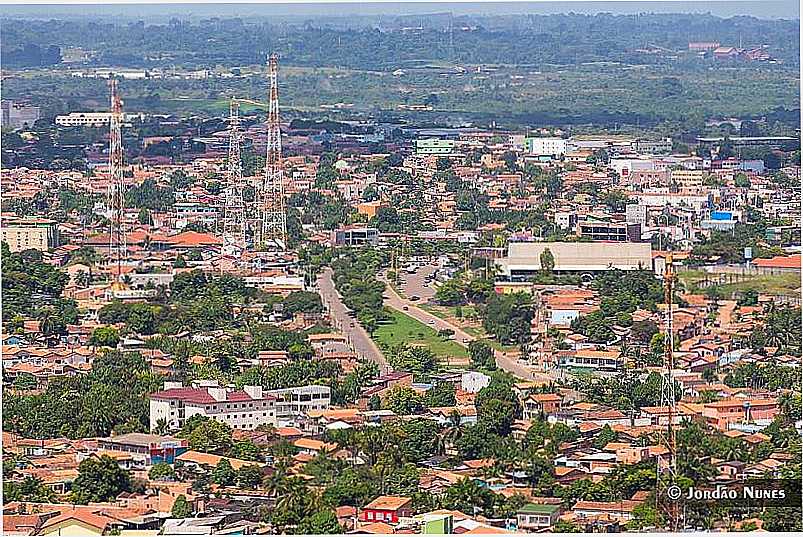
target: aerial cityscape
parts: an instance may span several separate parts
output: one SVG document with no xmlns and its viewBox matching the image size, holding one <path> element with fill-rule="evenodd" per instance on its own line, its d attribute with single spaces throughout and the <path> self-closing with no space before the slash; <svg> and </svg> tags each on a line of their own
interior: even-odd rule
<svg viewBox="0 0 803 537">
<path fill-rule="evenodd" d="M 801 531 L 801 326 L 800 21 L 797 1 L 704 3 L 674 2 L 106 5 L 3 6 L 0 46 L 2 85 L 2 453 L 3 535 L 498 534 Z"/>
</svg>

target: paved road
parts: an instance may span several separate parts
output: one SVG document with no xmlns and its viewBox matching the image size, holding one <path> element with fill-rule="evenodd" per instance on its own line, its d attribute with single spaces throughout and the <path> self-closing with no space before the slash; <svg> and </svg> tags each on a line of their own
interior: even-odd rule
<svg viewBox="0 0 803 537">
<path fill-rule="evenodd" d="M 383 273 L 378 278 L 386 283 L 386 289 L 385 294 L 388 298 L 384 301 L 385 305 L 402 312 L 427 325 L 439 331 L 447 329 L 453 330 L 455 334 L 455 342 L 466 348 L 471 341 L 478 339 L 458 327 L 418 307 L 415 302 L 411 302 L 403 298 L 388 284 Z M 498 367 L 520 378 L 528 380 L 538 380 L 549 382 L 555 380 L 545 374 L 535 371 L 527 365 L 521 363 L 514 358 L 507 357 L 505 353 L 495 350 L 496 363 Z"/>
<path fill-rule="evenodd" d="M 432 275 L 436 271 L 436 267 L 428 264 L 418 268 L 415 274 L 409 274 L 403 270 L 399 270 L 399 276 L 401 280 L 401 289 L 406 297 L 419 296 L 422 301 L 426 301 L 434 297 L 435 293 L 435 288 L 426 282 L 426 278 Z"/>
<path fill-rule="evenodd" d="M 318 277 L 317 284 L 322 300 L 330 315 L 333 325 L 346 336 L 349 344 L 360 357 L 376 362 L 379 366 L 382 374 L 389 373 L 392 369 L 380 350 L 368 334 L 356 320 L 348 315 L 348 309 L 343 303 L 334 286 L 331 269 L 327 267 Z"/>
</svg>

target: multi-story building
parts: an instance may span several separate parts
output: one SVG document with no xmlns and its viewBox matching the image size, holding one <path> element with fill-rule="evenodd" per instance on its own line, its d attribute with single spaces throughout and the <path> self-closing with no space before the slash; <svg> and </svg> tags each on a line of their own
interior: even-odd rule
<svg viewBox="0 0 803 537">
<path fill-rule="evenodd" d="M 670 153 L 672 150 L 672 138 L 665 138 L 658 140 L 649 140 L 639 139 L 632 142 L 631 146 L 634 151 L 641 154 L 659 154 Z"/>
<path fill-rule="evenodd" d="M 626 224 L 640 224 L 643 229 L 647 224 L 647 209 L 646 205 L 635 203 L 635 204 L 626 204 Z"/>
<path fill-rule="evenodd" d="M 329 386 L 313 385 L 287 388 L 267 391 L 269 395 L 275 398 L 276 402 L 276 416 L 277 420 L 291 420 L 295 417 L 306 414 L 312 410 L 325 410 L 330 407 L 331 399 L 331 390 Z"/>
<path fill-rule="evenodd" d="M 364 226 L 349 225 L 351 226 L 344 226 L 337 230 L 332 231 L 330 239 L 333 245 L 339 246 L 348 245 L 346 246 L 364 245 L 368 244 L 373 245 L 377 244 L 379 237 L 378 229 Z"/>
<path fill-rule="evenodd" d="M 65 115 L 57 115 L 55 118 L 56 125 L 67 127 L 104 127 L 109 124 L 111 116 L 111 112 L 72 112 Z M 142 118 L 142 114 L 123 114 L 124 121 L 130 121 L 135 118 Z"/>
<path fill-rule="evenodd" d="M 72 112 L 65 115 L 57 115 L 55 118 L 56 125 L 70 127 L 102 127 L 109 124 L 111 116 L 111 112 Z"/>
<path fill-rule="evenodd" d="M 59 235 L 56 221 L 42 218 L 17 218 L 4 221 L 2 229 L 2 240 L 8 244 L 10 251 L 17 252 L 31 249 L 45 251 L 59 246 Z"/>
<path fill-rule="evenodd" d="M 35 122 L 40 118 L 40 108 L 23 103 L 17 102 L 10 100 L 1 100 L 0 107 L 2 114 L 0 124 L 3 128 L 18 129 L 25 126 L 32 127 Z"/>
<path fill-rule="evenodd" d="M 421 155 L 449 155 L 454 151 L 455 145 L 455 141 L 450 139 L 430 138 L 425 138 L 416 140 L 416 154 Z"/>
<path fill-rule="evenodd" d="M 675 169 L 670 172 L 671 182 L 677 184 L 679 187 L 686 188 L 702 187 L 704 176 L 703 170 L 689 170 L 685 169 L 679 170 Z"/>
<path fill-rule="evenodd" d="M 567 152 L 567 140 L 557 137 L 534 137 L 525 139 L 525 145 L 527 152 L 532 155 L 550 155 L 555 157 L 559 157 L 563 155 Z"/>
<path fill-rule="evenodd" d="M 641 239 L 641 225 L 638 223 L 618 222 L 614 222 L 592 219 L 577 222 L 576 232 L 579 237 L 586 238 L 596 241 L 639 242 Z"/>
<path fill-rule="evenodd" d="M 150 394 L 150 427 L 153 431 L 163 419 L 170 429 L 180 429 L 189 417 L 196 415 L 212 418 L 227 424 L 233 429 L 252 430 L 261 425 L 277 425 L 276 411 L 277 407 L 276 397 L 264 392 L 261 386 L 244 386 L 242 390 L 235 390 L 221 386 L 214 380 L 201 380 L 193 382 L 190 387 L 185 387 L 179 382 L 165 382 L 164 390 Z"/>
</svg>

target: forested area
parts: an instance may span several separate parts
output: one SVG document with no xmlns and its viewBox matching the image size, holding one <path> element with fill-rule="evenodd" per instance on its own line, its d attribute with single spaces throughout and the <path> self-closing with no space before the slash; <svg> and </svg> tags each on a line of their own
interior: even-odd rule
<svg viewBox="0 0 803 537">
<path fill-rule="evenodd" d="M 143 21 L 116 23 L 94 20 L 5 20 L 1 44 L 13 67 L 57 64 L 52 48 L 54 36 L 59 35 L 59 43 L 99 51 L 98 64 L 138 67 L 165 65 L 203 66 L 231 62 L 243 64 L 263 63 L 267 51 L 279 52 L 290 64 L 319 67 L 337 66 L 355 69 L 383 70 L 394 69 L 408 62 L 453 61 L 464 63 L 575 64 L 599 61 L 657 61 L 648 55 L 635 52 L 648 46 L 685 50 L 689 41 L 719 41 L 725 44 L 768 44 L 771 53 L 792 65 L 797 65 L 799 22 L 795 20 L 762 20 L 749 17 L 727 19 L 703 14 L 642 14 L 638 17 L 601 13 L 594 15 L 575 14 L 492 17 L 478 15 L 468 16 L 415 18 L 416 24 L 427 23 L 417 30 L 405 31 L 386 18 L 382 28 L 352 20 L 340 29 L 322 21 L 307 20 L 305 24 L 278 23 L 262 18 L 215 18 L 193 22 L 173 18 L 166 24 L 147 24 Z"/>
</svg>

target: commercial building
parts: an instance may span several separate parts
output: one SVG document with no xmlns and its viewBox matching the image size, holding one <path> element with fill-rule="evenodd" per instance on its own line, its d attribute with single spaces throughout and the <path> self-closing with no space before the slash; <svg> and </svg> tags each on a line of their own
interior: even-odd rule
<svg viewBox="0 0 803 537">
<path fill-rule="evenodd" d="M 611 222 L 589 218 L 582 221 L 578 221 L 576 228 L 576 233 L 579 237 L 586 238 L 596 241 L 635 242 L 639 242 L 641 235 L 641 226 L 639 223 L 617 222 Z"/>
<path fill-rule="evenodd" d="M 449 155 L 454 151 L 455 145 L 455 140 L 435 138 L 416 139 L 416 154 L 421 155 Z"/>
<path fill-rule="evenodd" d="M 575 353 L 561 358 L 560 364 L 562 367 L 609 371 L 614 371 L 622 368 L 625 362 L 621 357 L 619 352 L 611 351 L 580 350 Z"/>
<path fill-rule="evenodd" d="M 704 173 L 703 170 L 690 170 L 684 169 L 682 170 L 673 170 L 670 172 L 671 182 L 682 188 L 693 188 L 702 186 L 704 177 Z"/>
<path fill-rule="evenodd" d="M 55 125 L 67 127 L 104 127 L 109 124 L 111 116 L 111 112 L 72 112 L 65 115 L 57 115 L 55 118 Z M 141 118 L 142 116 L 138 114 L 123 114 L 123 119 L 126 121 L 136 118 Z"/>
<path fill-rule="evenodd" d="M 55 119 L 56 125 L 70 127 L 101 127 L 109 124 L 111 116 L 111 112 L 73 112 L 65 115 L 57 115 Z"/>
<path fill-rule="evenodd" d="M 2 241 L 7 243 L 11 252 L 17 252 L 31 249 L 45 251 L 59 246 L 59 233 L 56 221 L 42 218 L 16 218 L 3 221 L 2 232 Z"/>
<path fill-rule="evenodd" d="M 609 243 L 579 242 L 516 242 L 508 244 L 507 256 L 494 261 L 499 269 L 500 278 L 504 280 L 523 281 L 542 270 L 540 257 L 544 250 L 549 249 L 555 261 L 555 272 L 592 273 L 614 269 L 627 270 L 652 269 L 651 243 L 633 243 L 629 242 Z"/>
<path fill-rule="evenodd" d="M 344 226 L 337 230 L 332 231 L 330 239 L 333 245 L 340 246 L 370 245 L 374 245 L 378 243 L 379 233 L 376 228 L 361 226 Z"/>
<path fill-rule="evenodd" d="M 658 140 L 649 140 L 639 139 L 632 142 L 631 146 L 635 152 L 643 154 L 661 154 L 670 153 L 672 150 L 672 138 L 665 138 Z"/>
<path fill-rule="evenodd" d="M 185 387 L 179 382 L 165 382 L 164 390 L 150 394 L 150 427 L 153 431 L 163 419 L 170 429 L 180 429 L 189 417 L 196 415 L 212 418 L 227 424 L 233 429 L 252 430 L 261 425 L 277 425 L 275 396 L 263 392 L 262 386 L 244 386 L 242 391 L 220 386 L 215 380 L 197 380 L 189 387 Z"/>
<path fill-rule="evenodd" d="M 40 108 L 11 100 L 2 100 L 0 103 L 0 109 L 2 112 L 0 123 L 1 128 L 19 129 L 25 126 L 32 127 L 35 121 L 40 118 Z"/>
<path fill-rule="evenodd" d="M 527 152 L 532 155 L 550 155 L 556 157 L 563 156 L 567 151 L 567 140 L 556 137 L 534 137 L 532 138 L 526 138 L 525 145 Z"/>
<path fill-rule="evenodd" d="M 98 449 L 129 454 L 134 458 L 143 461 L 144 465 L 148 466 L 162 462 L 172 464 L 176 457 L 188 450 L 188 443 L 186 439 L 182 439 L 145 433 L 129 433 L 106 438 L 98 439 Z"/>
</svg>

